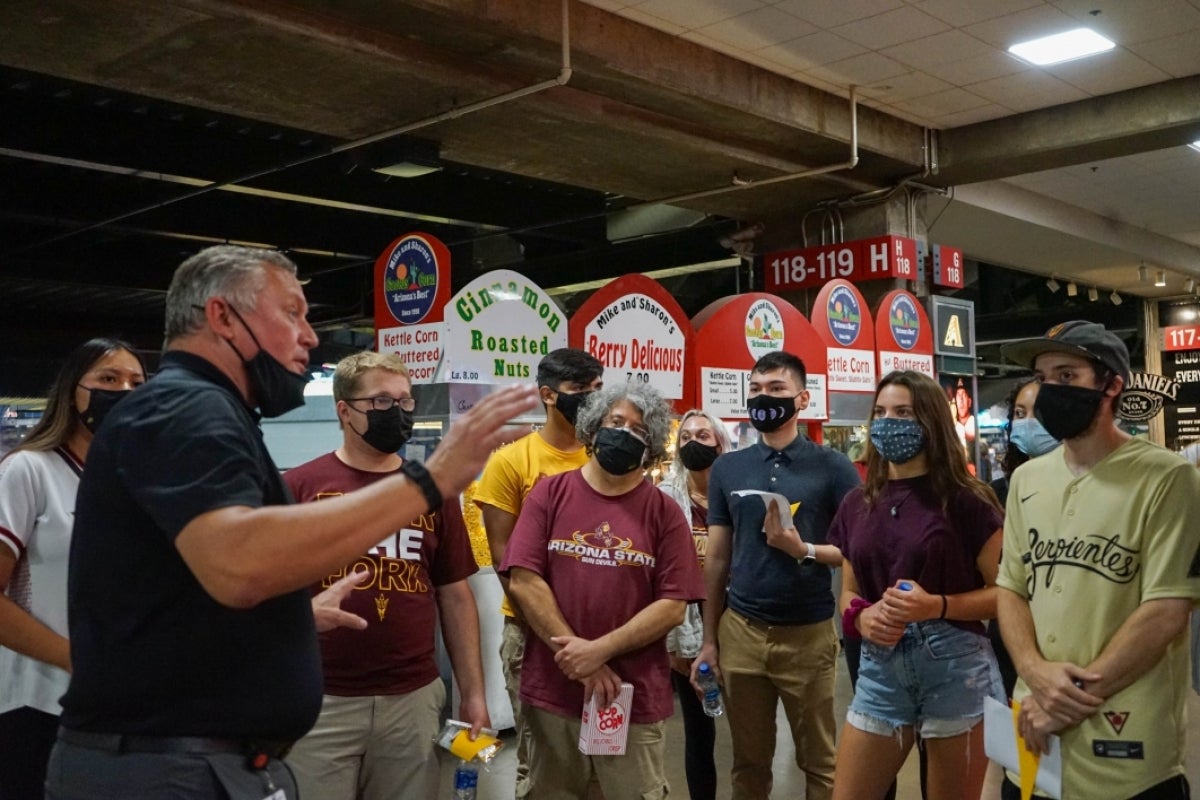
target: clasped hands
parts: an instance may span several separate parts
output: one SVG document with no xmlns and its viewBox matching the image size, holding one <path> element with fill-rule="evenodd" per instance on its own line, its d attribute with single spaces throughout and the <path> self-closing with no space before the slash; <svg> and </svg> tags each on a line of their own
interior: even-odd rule
<svg viewBox="0 0 1200 800">
<path fill-rule="evenodd" d="M 1018 716 L 1018 730 L 1030 752 L 1039 755 L 1047 751 L 1049 736 L 1083 721 L 1098 711 L 1105 699 L 1086 690 L 1088 684 L 1102 679 L 1100 674 L 1088 671 L 1069 662 L 1040 661 L 1028 674 L 1021 674 L 1032 693 L 1021 702 L 1021 710 Z"/>
<path fill-rule="evenodd" d="M 584 687 L 584 703 L 595 695 L 598 707 L 607 707 L 616 699 L 621 687 L 621 679 L 606 663 L 612 656 L 598 640 L 590 640 L 575 636 L 556 636 L 551 638 L 551 643 L 559 648 L 555 654 L 555 662 L 566 677 L 581 682 Z"/>
<path fill-rule="evenodd" d="M 858 628 L 864 639 L 882 647 L 893 647 L 900 641 L 907 623 L 940 618 L 942 608 L 941 596 L 928 593 L 917 583 L 911 579 L 898 582 L 886 590 L 879 601 L 862 610 L 857 619 Z M 901 583 L 910 588 L 901 589 Z"/>
</svg>

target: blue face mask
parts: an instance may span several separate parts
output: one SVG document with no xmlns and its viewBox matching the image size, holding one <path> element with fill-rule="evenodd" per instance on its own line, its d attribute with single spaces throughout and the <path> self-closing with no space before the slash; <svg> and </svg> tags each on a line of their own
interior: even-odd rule
<svg viewBox="0 0 1200 800">
<path fill-rule="evenodd" d="M 919 454 L 925 447 L 925 432 L 916 420 L 899 418 L 878 418 L 871 421 L 870 438 L 873 446 L 886 461 L 896 464 L 906 463 Z"/>
<path fill-rule="evenodd" d="M 1014 419 L 1009 437 L 1009 442 L 1031 458 L 1043 455 L 1057 447 L 1060 443 L 1045 428 L 1039 420 L 1034 417 L 1028 417 L 1021 419 Z"/>
</svg>

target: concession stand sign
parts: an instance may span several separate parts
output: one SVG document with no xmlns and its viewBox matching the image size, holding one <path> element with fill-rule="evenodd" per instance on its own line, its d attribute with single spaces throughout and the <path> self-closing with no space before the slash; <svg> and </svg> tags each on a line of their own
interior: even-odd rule
<svg viewBox="0 0 1200 800">
<path fill-rule="evenodd" d="M 696 327 L 695 364 L 700 406 L 723 419 L 748 419 L 746 403 L 750 371 L 758 358 L 770 352 L 782 350 L 799 357 L 806 367 L 809 404 L 805 410 L 797 412 L 797 419 L 819 421 L 827 419 L 825 347 L 809 322 L 794 306 L 778 297 L 764 293 L 748 293 L 715 300 L 692 319 Z"/>
<path fill-rule="evenodd" d="M 813 327 L 826 347 L 828 392 L 874 393 L 876 385 L 876 361 L 874 325 L 864 298 L 855 286 L 847 280 L 837 279 L 825 284 L 817 295 L 811 315 Z"/>
<path fill-rule="evenodd" d="M 604 383 L 608 385 L 629 381 L 648 384 L 659 390 L 681 413 L 695 405 L 695 374 L 691 367 L 694 339 L 692 324 L 674 297 L 653 279 L 637 273 L 622 276 L 600 288 L 582 305 L 569 322 L 569 344 L 595 356 L 604 366 Z"/>
<path fill-rule="evenodd" d="M 917 245 L 915 240 L 905 237 L 889 235 L 872 238 L 766 254 L 762 258 L 764 286 L 770 292 L 783 292 L 822 286 L 833 280 L 842 279 L 856 282 L 886 278 L 917 279 Z"/>
<path fill-rule="evenodd" d="M 904 290 L 894 290 L 883 297 L 876 310 L 875 321 L 875 336 L 880 376 L 899 370 L 910 370 L 935 378 L 932 328 L 923 307 L 912 294 Z"/>
<path fill-rule="evenodd" d="M 496 270 L 477 277 L 451 298 L 447 306 L 448 325 L 446 331 L 445 355 L 437 377 L 438 382 L 499 385 L 530 382 L 536 375 L 537 363 L 549 352 L 567 345 L 568 324 L 563 312 L 550 296 L 519 273 L 509 270 Z"/>
<path fill-rule="evenodd" d="M 451 256 L 447 247 L 435 237 L 422 233 L 411 233 L 394 240 L 375 261 L 374 315 L 378 352 L 397 354 L 408 367 L 413 384 L 431 384 L 442 357 L 445 338 L 444 309 L 449 297 Z"/>
</svg>

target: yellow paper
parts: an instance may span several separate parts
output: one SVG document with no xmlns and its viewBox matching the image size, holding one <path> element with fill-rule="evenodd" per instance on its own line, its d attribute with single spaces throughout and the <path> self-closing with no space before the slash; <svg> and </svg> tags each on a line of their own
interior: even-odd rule
<svg viewBox="0 0 1200 800">
<path fill-rule="evenodd" d="M 1040 757 L 1029 750 L 1024 739 L 1020 734 L 1018 720 L 1021 707 L 1020 703 L 1014 700 L 1012 706 L 1013 727 L 1017 738 L 1021 799 L 1026 800 L 1031 800 L 1039 767 Z"/>
<path fill-rule="evenodd" d="M 469 731 L 463 730 L 456 734 L 452 740 L 449 749 L 452 754 L 464 760 L 469 761 L 475 758 L 481 751 L 487 747 L 498 744 L 498 738 L 481 732 L 473 742 L 469 736 Z"/>
</svg>

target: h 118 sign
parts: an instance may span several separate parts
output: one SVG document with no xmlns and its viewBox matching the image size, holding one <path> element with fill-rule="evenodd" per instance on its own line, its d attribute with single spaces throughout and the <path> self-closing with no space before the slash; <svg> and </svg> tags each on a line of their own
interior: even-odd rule
<svg viewBox="0 0 1200 800">
<path fill-rule="evenodd" d="M 854 282 L 887 278 L 917 279 L 917 260 L 916 243 L 913 239 L 897 236 L 884 236 L 874 238 L 767 254 L 763 258 L 765 291 L 780 292 L 821 286 L 831 280 L 839 278 Z"/>
</svg>

